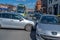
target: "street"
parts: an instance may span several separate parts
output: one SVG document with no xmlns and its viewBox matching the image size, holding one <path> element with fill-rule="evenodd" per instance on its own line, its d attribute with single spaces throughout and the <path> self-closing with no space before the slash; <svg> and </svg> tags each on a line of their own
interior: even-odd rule
<svg viewBox="0 0 60 40">
<path fill-rule="evenodd" d="M 60 0 L 0 0 L 0 40 L 60 40 Z"/>
<path fill-rule="evenodd" d="M 15 30 L 11 29 L 0 29 L 0 40 L 35 40 L 35 32 L 32 32 L 32 33 L 22 30 L 17 30 L 13 29 Z"/>
</svg>

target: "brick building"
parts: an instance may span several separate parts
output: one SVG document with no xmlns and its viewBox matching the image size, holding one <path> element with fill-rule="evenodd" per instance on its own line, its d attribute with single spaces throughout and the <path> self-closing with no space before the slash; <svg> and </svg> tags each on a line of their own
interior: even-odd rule
<svg viewBox="0 0 60 40">
<path fill-rule="evenodd" d="M 42 7 L 42 11 L 43 13 L 47 13 L 47 0 L 41 0 Z"/>
<path fill-rule="evenodd" d="M 42 7 L 41 2 L 41 0 L 37 0 L 35 8 L 35 11 L 40 12 L 41 10 L 41 5 Z"/>
<path fill-rule="evenodd" d="M 39 12 L 47 13 L 47 0 L 37 0 L 35 8 L 36 11 L 41 11 Z"/>
</svg>

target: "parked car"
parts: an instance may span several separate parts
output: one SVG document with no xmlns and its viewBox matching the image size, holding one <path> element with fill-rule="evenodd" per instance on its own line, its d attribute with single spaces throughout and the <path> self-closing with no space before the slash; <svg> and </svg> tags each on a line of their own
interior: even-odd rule
<svg viewBox="0 0 60 40">
<path fill-rule="evenodd" d="M 34 22 L 26 19 L 21 15 L 16 13 L 0 13 L 0 28 L 15 28 L 20 29 L 21 28 L 26 30 L 27 31 L 31 31 L 32 27 L 34 27 L 35 23 L 34 25 Z"/>
<path fill-rule="evenodd" d="M 41 17 L 37 26 L 36 33 L 36 39 L 39 40 L 41 39 L 39 38 L 43 38 L 45 40 L 50 39 L 54 39 L 55 40 L 55 39 L 59 40 L 60 38 L 60 22 L 58 17 L 54 15 L 42 15 L 42 17 Z"/>
</svg>

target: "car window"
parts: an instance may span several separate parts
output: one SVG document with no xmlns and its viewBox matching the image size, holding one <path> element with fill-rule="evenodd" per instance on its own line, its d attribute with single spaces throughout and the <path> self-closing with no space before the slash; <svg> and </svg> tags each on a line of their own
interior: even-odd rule
<svg viewBox="0 0 60 40">
<path fill-rule="evenodd" d="M 53 24 L 58 22 L 56 18 L 52 16 L 43 16 L 41 20 L 41 23 L 44 23 Z"/>
<path fill-rule="evenodd" d="M 11 15 L 7 13 L 4 13 L 0 14 L 2 18 L 11 18 Z"/>
<path fill-rule="evenodd" d="M 0 12 L 0 16 L 1 18 L 1 14 Z"/>
<path fill-rule="evenodd" d="M 19 15 L 13 14 L 12 15 L 12 19 L 21 19 L 21 17 Z"/>
</svg>

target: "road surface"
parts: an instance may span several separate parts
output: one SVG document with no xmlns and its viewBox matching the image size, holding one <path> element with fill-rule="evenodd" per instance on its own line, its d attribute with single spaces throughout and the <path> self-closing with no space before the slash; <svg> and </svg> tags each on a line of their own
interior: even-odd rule
<svg viewBox="0 0 60 40">
<path fill-rule="evenodd" d="M 0 29 L 0 40 L 35 40 L 35 32 L 29 32 L 22 30 L 17 30 L 5 29 Z"/>
</svg>

